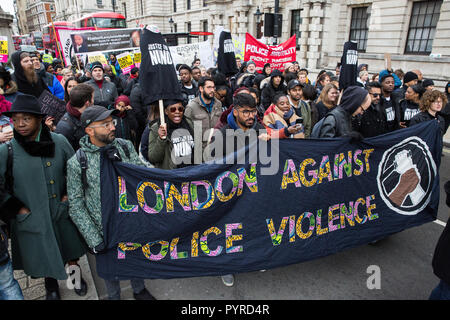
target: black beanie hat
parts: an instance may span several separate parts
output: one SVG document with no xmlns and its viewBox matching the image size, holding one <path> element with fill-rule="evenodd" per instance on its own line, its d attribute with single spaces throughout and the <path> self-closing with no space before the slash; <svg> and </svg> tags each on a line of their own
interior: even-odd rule
<svg viewBox="0 0 450 320">
<path fill-rule="evenodd" d="M 339 106 L 343 108 L 347 113 L 347 114 L 351 115 L 359 108 L 366 98 L 369 93 L 368 92 L 368 91 L 363 88 L 359 86 L 351 86 L 346 89 L 345 90 L 342 96 L 341 101 Z"/>
<path fill-rule="evenodd" d="M 424 79 L 422 83 L 422 86 L 425 88 L 429 86 L 434 86 L 434 81 L 431 79 Z"/>
<path fill-rule="evenodd" d="M 403 80 L 405 84 L 416 79 L 418 79 L 418 78 L 417 74 L 411 71 L 408 71 L 404 76 Z"/>
</svg>

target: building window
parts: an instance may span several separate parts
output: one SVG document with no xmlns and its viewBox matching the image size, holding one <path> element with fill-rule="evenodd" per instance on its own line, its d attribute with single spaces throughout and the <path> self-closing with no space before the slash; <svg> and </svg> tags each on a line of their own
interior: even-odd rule
<svg viewBox="0 0 450 320">
<path fill-rule="evenodd" d="M 189 33 L 191 32 L 191 23 L 189 22 L 187 23 L 186 24 L 186 32 Z M 187 43 L 191 43 L 191 38 L 189 35 L 187 38 Z"/>
<path fill-rule="evenodd" d="M 207 7 L 207 5 L 206 0 L 203 0 L 203 7 Z"/>
<path fill-rule="evenodd" d="M 297 49 L 299 49 L 300 48 L 299 43 L 301 35 L 300 28 L 300 26 L 302 22 L 301 14 L 301 10 L 292 10 L 291 23 L 291 29 L 290 36 L 296 35 Z"/>
<path fill-rule="evenodd" d="M 204 20 L 203 23 L 203 32 L 208 32 L 208 20 Z M 203 38 L 204 41 L 208 40 L 208 36 L 205 35 Z"/>
<path fill-rule="evenodd" d="M 176 12 L 177 11 L 177 7 L 176 2 L 178 1 L 174 0 L 173 1 L 173 12 Z"/>
<path fill-rule="evenodd" d="M 359 7 L 355 8 L 352 8 L 352 13 L 350 31 L 350 41 L 355 41 L 358 43 L 357 48 L 359 52 L 365 52 L 367 45 L 368 33 L 369 11 L 369 7 Z"/>
<path fill-rule="evenodd" d="M 431 0 L 429 1 L 414 2 L 411 17 L 408 34 L 405 51 L 405 53 L 422 54 L 430 54 L 432 50 L 433 39 L 434 39 L 437 23 L 439 19 L 442 0 L 437 1 Z"/>
<path fill-rule="evenodd" d="M 190 0 L 186 0 L 187 6 L 187 10 L 190 10 L 191 8 L 191 1 Z"/>
</svg>

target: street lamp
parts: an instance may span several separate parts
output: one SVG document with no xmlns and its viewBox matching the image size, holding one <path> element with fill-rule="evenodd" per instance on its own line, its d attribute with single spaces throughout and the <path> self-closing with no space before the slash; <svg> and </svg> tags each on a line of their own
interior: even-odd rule
<svg viewBox="0 0 450 320">
<path fill-rule="evenodd" d="M 256 19 L 256 24 L 259 25 L 261 21 L 261 17 L 263 14 L 260 10 L 258 6 L 256 12 L 254 15 Z"/>
<path fill-rule="evenodd" d="M 171 32 L 172 33 L 173 33 L 173 29 L 174 19 L 173 21 L 172 17 L 170 17 L 168 23 L 169 21 Z"/>
</svg>

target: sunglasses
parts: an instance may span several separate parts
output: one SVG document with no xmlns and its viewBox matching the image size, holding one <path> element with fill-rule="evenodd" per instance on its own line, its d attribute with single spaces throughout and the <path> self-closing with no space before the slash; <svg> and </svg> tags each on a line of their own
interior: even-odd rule
<svg viewBox="0 0 450 320">
<path fill-rule="evenodd" d="M 370 95 L 372 95 L 372 96 L 376 98 L 381 96 L 381 94 L 375 93 Z"/>
<path fill-rule="evenodd" d="M 178 112 L 184 112 L 184 107 L 182 106 L 178 106 L 180 107 L 170 107 L 169 110 L 171 113 L 175 113 L 178 109 Z"/>
</svg>

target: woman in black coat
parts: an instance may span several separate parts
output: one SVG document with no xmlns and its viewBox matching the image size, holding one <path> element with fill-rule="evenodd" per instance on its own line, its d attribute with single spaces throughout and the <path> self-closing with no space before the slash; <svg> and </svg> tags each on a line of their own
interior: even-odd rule
<svg viewBox="0 0 450 320">
<path fill-rule="evenodd" d="M 447 98 L 445 94 L 437 90 L 433 90 L 431 91 L 426 91 L 420 101 L 420 110 L 421 112 L 413 117 L 410 122 L 410 126 L 421 122 L 433 120 L 437 121 L 441 131 L 441 136 L 443 137 L 448 127 L 448 121 L 446 121 L 443 115 L 439 114 L 447 102 Z"/>
</svg>

